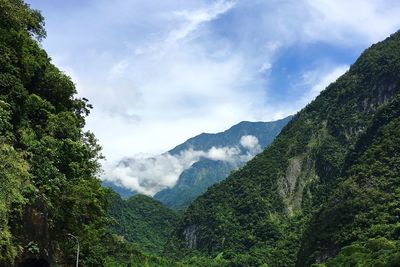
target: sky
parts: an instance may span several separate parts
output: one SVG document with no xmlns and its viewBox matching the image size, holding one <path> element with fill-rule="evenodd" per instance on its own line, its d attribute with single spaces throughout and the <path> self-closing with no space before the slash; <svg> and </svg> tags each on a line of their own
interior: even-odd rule
<svg viewBox="0 0 400 267">
<path fill-rule="evenodd" d="M 103 148 L 103 153 L 110 164 L 122 158 L 135 158 L 145 155 L 156 155 L 169 150 L 191 137 L 204 132 L 217 132 L 222 131 L 241 121 L 269 121 L 279 119 L 297 112 L 317 96 L 319 92 L 345 72 L 363 50 L 400 29 L 400 0 L 251 0 L 112 0 L 27 0 L 31 7 L 42 11 L 46 21 L 47 37 L 42 44 L 56 65 L 72 78 L 76 85 L 79 97 L 86 97 L 94 107 L 87 121 L 86 129 L 94 132 Z"/>
</svg>

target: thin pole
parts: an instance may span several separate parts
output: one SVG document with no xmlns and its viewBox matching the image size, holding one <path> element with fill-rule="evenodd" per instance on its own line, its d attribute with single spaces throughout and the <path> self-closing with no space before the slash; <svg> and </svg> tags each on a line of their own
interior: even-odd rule
<svg viewBox="0 0 400 267">
<path fill-rule="evenodd" d="M 68 234 L 68 236 L 70 236 L 74 238 L 76 240 L 77 244 L 77 248 L 76 261 L 76 267 L 80 267 L 78 266 L 79 264 L 79 254 L 80 248 L 79 241 L 77 237 L 71 234 Z"/>
</svg>

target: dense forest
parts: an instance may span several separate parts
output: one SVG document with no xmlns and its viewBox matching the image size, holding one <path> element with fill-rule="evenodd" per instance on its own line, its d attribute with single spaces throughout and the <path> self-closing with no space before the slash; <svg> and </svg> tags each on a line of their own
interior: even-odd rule
<svg viewBox="0 0 400 267">
<path fill-rule="evenodd" d="M 82 260 L 88 264 L 96 264 L 98 260 L 96 242 L 101 237 L 103 228 L 106 224 L 106 203 L 107 192 L 100 187 L 100 182 L 94 177 L 99 168 L 97 160 L 101 157 L 100 150 L 92 133 L 82 131 L 90 107 L 85 99 L 74 98 L 75 87 L 72 81 L 52 64 L 44 50 L 40 48 L 39 41 L 46 36 L 43 18 L 38 11 L 29 9 L 22 1 L 0 1 L 0 68 L 1 160 L 1 185 L 0 189 L 1 207 L 1 246 L 0 261 L 6 266 L 13 265 L 17 260 L 32 256 L 42 257 L 50 261 L 70 262 L 74 245 L 68 234 L 78 235 L 82 244 Z"/>
<path fill-rule="evenodd" d="M 157 258 L 144 255 L 122 238 L 110 233 L 109 227 L 113 222 L 108 213 L 112 195 L 108 189 L 104 189 L 96 177 L 99 170 L 100 149 L 93 134 L 83 131 L 85 119 L 91 108 L 86 99 L 75 98 L 76 89 L 72 80 L 51 63 L 51 59 L 41 47 L 39 42 L 47 36 L 44 28 L 44 19 L 38 11 L 30 9 L 22 0 L 0 0 L 0 185 L 0 266 L 48 266 L 73 266 L 75 262 L 76 242 L 70 235 L 77 237 L 80 243 L 80 266 L 116 266 L 120 263 L 133 262 L 141 266 L 146 262 L 153 266 L 162 266 L 162 261 Z"/>
<path fill-rule="evenodd" d="M 0 266 L 71 266 L 75 265 L 76 239 L 80 242 L 80 266 L 336 266 L 400 266 L 400 31 L 366 50 L 344 75 L 324 90 L 316 99 L 297 114 L 293 118 L 268 148 L 222 182 L 213 186 L 193 202 L 183 214 L 178 215 L 151 198 L 139 195 L 124 201 L 110 190 L 103 187 L 97 177 L 100 169 L 101 150 L 93 133 L 84 131 L 85 119 L 90 113 L 91 106 L 86 99 L 77 97 L 74 82 L 54 65 L 40 43 L 46 36 L 43 16 L 20 0 L 0 0 Z"/>
<path fill-rule="evenodd" d="M 179 217 L 177 213 L 169 209 L 153 198 L 139 194 L 132 196 L 126 200 L 123 200 L 117 193 L 113 193 L 112 201 L 109 211 L 110 216 L 114 219 L 114 223 L 111 224 L 110 231 L 120 236 L 122 236 L 128 241 L 136 245 L 143 251 L 157 254 L 161 254 L 165 245 L 176 225 Z"/>
</svg>

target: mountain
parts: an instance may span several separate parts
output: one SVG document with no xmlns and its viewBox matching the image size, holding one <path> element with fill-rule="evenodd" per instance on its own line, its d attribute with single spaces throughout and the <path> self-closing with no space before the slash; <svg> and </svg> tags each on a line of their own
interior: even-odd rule
<svg viewBox="0 0 400 267">
<path fill-rule="evenodd" d="M 298 266 L 307 266 L 315 262 L 327 262 L 327 266 L 342 266 L 350 263 L 355 266 L 398 266 L 400 262 L 400 227 L 399 223 L 400 211 L 400 174 L 400 94 L 391 103 L 380 108 L 368 130 L 362 135 L 346 159 L 342 179 L 329 198 L 318 212 L 312 219 L 305 233 L 298 258 Z"/>
<path fill-rule="evenodd" d="M 174 187 L 165 189 L 157 193 L 154 198 L 162 202 L 168 207 L 175 209 L 184 209 L 197 197 L 206 191 L 208 187 L 225 179 L 232 171 L 237 169 L 253 156 L 271 143 L 284 126 L 290 121 L 291 116 L 280 120 L 271 122 L 249 122 L 245 121 L 238 124 L 223 132 L 214 134 L 209 134 L 203 133 L 186 141 L 168 152 L 172 155 L 177 155 L 187 150 L 191 149 L 199 151 L 208 151 L 214 147 L 218 148 L 225 147 L 238 147 L 240 150 L 238 157 L 242 156 L 240 160 L 234 162 L 202 158 L 182 173 Z M 257 143 L 253 147 L 249 147 L 243 144 L 243 136 L 252 136 Z"/>
<path fill-rule="evenodd" d="M 293 116 L 290 116 L 283 119 L 271 122 L 252 122 L 244 121 L 223 132 L 214 134 L 203 133 L 188 140 L 162 155 L 171 155 L 178 159 L 188 153 L 193 152 L 202 153 L 198 160 L 194 161 L 193 165 L 183 171 L 179 177 L 177 183 L 172 187 L 163 189 L 154 195 L 154 198 L 160 201 L 168 207 L 178 210 L 186 208 L 196 197 L 205 192 L 208 187 L 224 179 L 234 170 L 238 168 L 272 142 L 275 137 Z M 120 194 L 124 199 L 137 193 L 110 180 L 108 181 L 103 181 L 103 186 L 107 187 Z M 119 162 L 116 166 L 120 168 L 129 168 L 135 164 L 135 160 L 127 158 Z M 203 155 L 208 153 L 215 153 L 215 155 Z"/>
<path fill-rule="evenodd" d="M 361 266 L 378 266 L 370 262 L 379 262 L 381 266 L 397 266 L 399 257 L 398 199 L 400 174 L 399 165 L 400 145 L 399 141 L 398 100 L 400 88 L 400 31 L 385 40 L 367 49 L 342 77 L 327 87 L 316 99 L 297 114 L 292 119 L 269 147 L 223 181 L 211 187 L 188 207 L 166 249 L 166 253 L 173 257 L 189 258 L 194 255 L 204 255 L 203 261 L 210 261 L 216 266 L 309 266 L 314 263 L 324 263 L 328 266 L 357 266 L 351 263 L 369 263 Z"/>
<path fill-rule="evenodd" d="M 173 155 L 181 153 L 182 151 L 190 149 L 206 151 L 214 147 L 226 147 L 240 145 L 240 141 L 243 136 L 251 135 L 256 137 L 260 146 L 264 148 L 272 142 L 282 129 L 290 120 L 293 116 L 289 116 L 280 120 L 269 122 L 255 122 L 243 121 L 233 126 L 226 131 L 214 134 L 204 133 L 201 134 L 189 139 L 168 152 Z"/>
<path fill-rule="evenodd" d="M 113 191 L 118 193 L 122 199 L 127 199 L 132 196 L 136 194 L 136 192 L 130 190 L 122 186 L 117 185 L 114 183 L 107 181 L 102 181 L 102 186 L 110 189 Z"/>
<path fill-rule="evenodd" d="M 100 148 L 95 137 L 92 133 L 84 131 L 85 119 L 89 115 L 91 107 L 87 99 L 77 97 L 74 82 L 52 63 L 40 42 L 46 35 L 43 18 L 39 11 L 32 9 L 21 0 L 0 0 L 0 263 L 1 267 L 17 266 L 21 267 L 36 266 L 75 266 L 75 258 L 78 241 L 80 245 L 79 266 L 125 266 L 134 263 L 138 266 L 172 266 L 170 261 L 142 253 L 138 248 L 115 235 L 108 233 L 109 217 L 107 213 L 111 192 L 103 187 L 96 177 L 100 170 Z"/>
<path fill-rule="evenodd" d="M 104 236 L 107 222 L 107 201 L 108 191 L 102 187 L 96 176 L 99 170 L 100 149 L 93 134 L 83 130 L 85 119 L 91 108 L 86 99 L 77 97 L 74 82 L 52 63 L 46 52 L 41 47 L 40 40 L 45 38 L 44 19 L 38 10 L 33 10 L 21 0 L 1 0 L 0 5 L 0 266 L 73 266 L 76 243 L 71 235 L 75 236 L 81 244 L 81 264 L 88 266 L 101 266 L 108 252 L 102 245 L 110 240 Z"/>
<path fill-rule="evenodd" d="M 124 200 L 116 193 L 114 193 L 109 213 L 115 222 L 111 227 L 111 231 L 116 234 L 123 237 L 126 240 L 138 246 L 141 250 L 146 252 L 161 253 L 164 245 L 171 234 L 178 221 L 178 215 L 173 211 L 165 207 L 159 202 L 148 196 L 138 194 L 127 199 L 128 200 Z"/>
<path fill-rule="evenodd" d="M 45 35 L 43 16 L 20 0 L 1 0 L 0 5 L 0 250 L 0 266 L 74 266 L 78 242 L 80 246 L 79 266 L 347 266 L 399 266 L 400 258 L 400 46 L 400 32 L 366 50 L 345 75 L 332 84 L 289 122 L 270 146 L 225 180 L 211 187 L 190 205 L 177 225 L 174 213 L 150 198 L 139 195 L 124 201 L 102 186 L 96 176 L 99 171 L 100 149 L 93 134 L 84 131 L 85 119 L 91 108 L 86 99 L 77 98 L 74 83 L 53 64 L 39 42 Z M 147 251 L 159 251 L 171 228 L 175 228 L 164 249 L 163 258 L 141 252 L 142 245 Z M 255 138 L 244 138 L 241 133 L 237 150 L 256 147 Z M 115 218 L 112 226 L 107 212 L 112 203 L 110 212 Z M 110 229 L 120 231 L 120 235 L 111 234 Z M 127 242 L 125 238 L 130 238 L 139 245 Z M 195 182 L 186 177 L 186 183 Z M 238 156 L 250 156 L 246 153 Z"/>
<path fill-rule="evenodd" d="M 227 177 L 236 166 L 224 161 L 217 161 L 208 159 L 204 159 L 195 163 L 181 174 L 177 183 L 174 187 L 162 190 L 153 197 L 160 201 L 168 207 L 175 209 L 184 209 L 198 196 L 205 192 L 207 188 Z"/>
</svg>

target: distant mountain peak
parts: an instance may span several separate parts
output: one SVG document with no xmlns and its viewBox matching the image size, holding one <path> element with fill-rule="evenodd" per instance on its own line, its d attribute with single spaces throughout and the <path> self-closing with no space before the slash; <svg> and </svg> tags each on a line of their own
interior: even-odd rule
<svg viewBox="0 0 400 267">
<path fill-rule="evenodd" d="M 202 150 L 211 150 L 214 148 L 232 148 L 237 149 L 237 161 L 226 161 L 209 158 L 203 158 L 196 162 L 188 169 L 182 172 L 177 182 L 173 187 L 167 188 L 157 193 L 154 197 L 162 202 L 168 207 L 176 209 L 181 209 L 185 208 L 198 196 L 206 191 L 208 187 L 225 179 L 230 173 L 244 164 L 272 142 L 275 137 L 290 120 L 293 116 L 290 116 L 280 120 L 271 122 L 257 122 L 243 121 L 222 132 L 211 134 L 203 133 L 187 140 L 182 144 L 169 151 L 172 155 L 181 153 L 187 149 Z"/>
<path fill-rule="evenodd" d="M 233 170 L 241 166 L 268 145 L 275 137 L 291 118 L 291 116 L 274 122 L 255 122 L 243 121 L 220 133 L 203 133 L 189 139 L 166 153 L 146 159 L 127 158 L 117 163 L 104 183 L 123 195 L 123 198 L 135 193 L 155 194 L 155 198 L 161 201 L 169 207 L 174 207 L 181 208 L 188 205 L 193 199 L 205 190 L 211 185 L 223 179 Z M 176 192 L 173 194 L 174 187 L 182 188 L 182 185 L 177 185 L 186 179 L 180 179 L 182 175 L 194 174 L 188 170 L 192 168 L 199 168 L 198 161 L 221 161 L 213 165 L 215 170 L 210 169 L 206 170 L 202 165 L 203 171 L 196 174 L 202 177 L 203 184 L 197 184 L 195 188 L 189 189 L 190 192 L 184 194 L 188 197 L 183 197 Z M 172 196 L 167 196 L 170 191 L 174 196 L 171 198 L 180 198 L 179 202 L 184 201 L 182 205 L 169 204 L 164 200 Z M 206 178 L 209 177 L 205 173 L 214 177 L 211 180 Z M 128 190 L 133 191 L 130 195 Z"/>
</svg>

